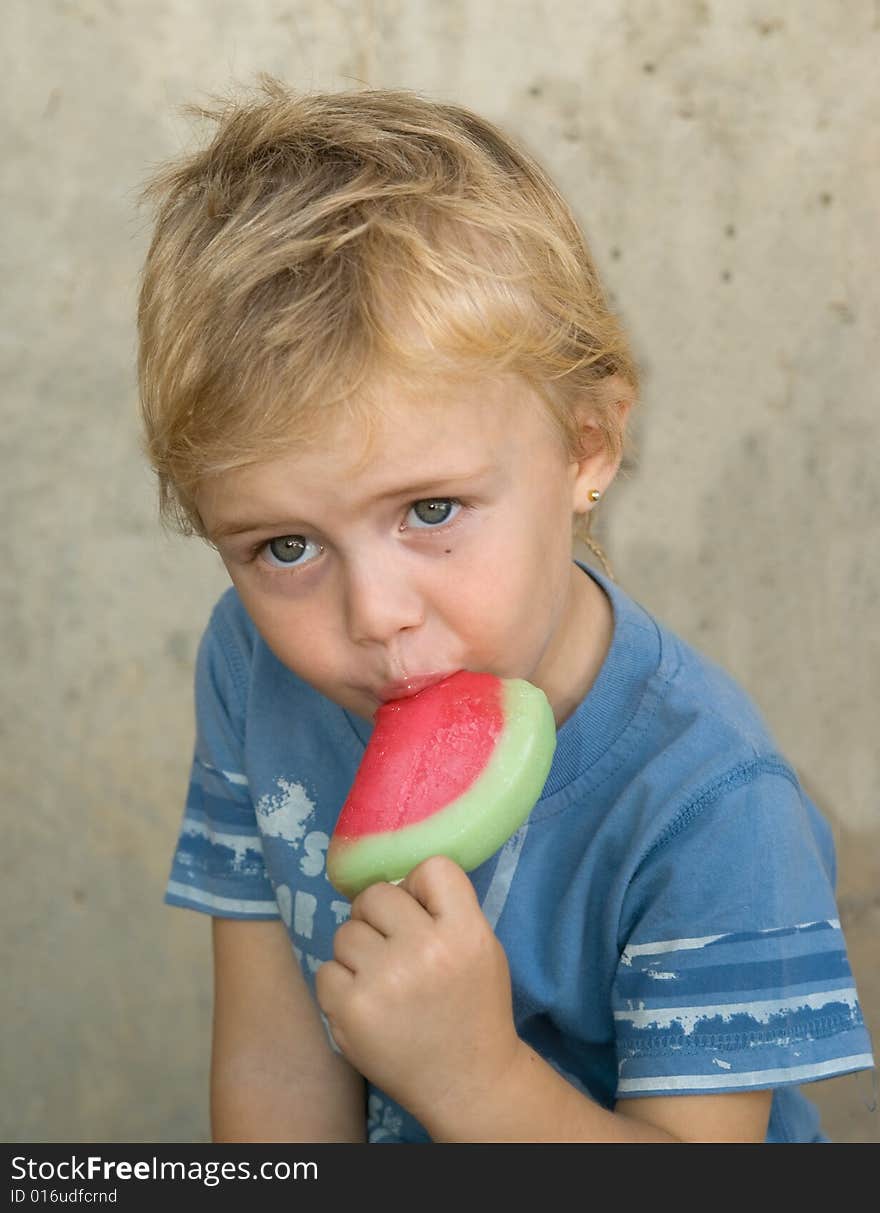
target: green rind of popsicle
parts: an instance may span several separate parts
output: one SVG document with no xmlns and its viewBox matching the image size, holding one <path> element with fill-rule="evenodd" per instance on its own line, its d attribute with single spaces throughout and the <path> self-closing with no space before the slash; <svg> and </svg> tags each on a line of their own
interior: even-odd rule
<svg viewBox="0 0 880 1213">
<path fill-rule="evenodd" d="M 525 821 L 540 796 L 550 770 L 556 744 L 556 727 L 552 710 L 544 692 L 525 680 L 506 680 L 503 689 L 504 729 L 483 772 L 463 794 L 428 818 L 395 831 L 364 835 L 349 842 L 339 842 L 328 858 L 327 875 L 334 887 L 351 899 L 370 884 L 380 881 L 400 881 L 421 861 L 435 854 L 445 854 L 469 872 L 489 858 Z"/>
</svg>

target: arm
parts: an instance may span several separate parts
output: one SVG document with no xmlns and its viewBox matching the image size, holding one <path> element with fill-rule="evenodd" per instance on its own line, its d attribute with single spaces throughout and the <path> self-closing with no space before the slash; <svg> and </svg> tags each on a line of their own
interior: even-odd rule
<svg viewBox="0 0 880 1213">
<path fill-rule="evenodd" d="M 517 1036 L 513 1019 L 509 972 L 503 949 L 483 916 L 468 878 L 452 861 L 436 858 L 419 865 L 400 887 L 380 883 L 366 890 L 353 902 L 351 919 L 336 932 L 334 960 L 322 966 L 317 979 L 318 996 L 341 1048 L 356 1067 L 418 1117 L 435 1142 L 601 1142 L 764 1141 L 769 1113 L 771 1091 L 699 1096 L 651 1097 L 622 1101 L 610 1112 L 576 1089 Z"/>
<path fill-rule="evenodd" d="M 286 930 L 280 921 L 249 921 L 217 918 L 213 920 L 214 1008 L 211 1066 L 211 1111 L 212 1139 L 216 1142 L 364 1142 L 365 1124 L 363 1079 L 330 1046 L 316 1006 L 294 956 Z"/>
<path fill-rule="evenodd" d="M 429 1115 L 429 1130 L 434 1141 L 592 1143 L 601 1142 L 669 1144 L 723 1142 L 761 1143 L 765 1140 L 772 1096 L 772 1090 L 717 1095 L 652 1097 L 619 1101 L 613 1112 L 605 1110 L 571 1085 L 521 1041 L 511 1070 L 488 1089 L 483 1100 L 446 1108 L 441 1101 Z"/>
</svg>

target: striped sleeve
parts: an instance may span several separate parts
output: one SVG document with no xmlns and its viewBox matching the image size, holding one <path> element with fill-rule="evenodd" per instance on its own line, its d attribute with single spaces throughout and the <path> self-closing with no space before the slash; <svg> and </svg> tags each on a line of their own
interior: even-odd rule
<svg viewBox="0 0 880 1213">
<path fill-rule="evenodd" d="M 274 891 L 266 873 L 261 840 L 244 764 L 244 714 L 245 694 L 241 641 L 228 614 L 228 597 L 217 606 L 200 645 L 195 674 L 196 743 L 184 815 L 165 895 L 165 903 L 222 917 L 268 919 L 280 918 Z"/>
<path fill-rule="evenodd" d="M 618 1096 L 715 1093 L 800 1084 L 873 1066 L 870 1040 L 864 1023 L 831 888 L 829 862 L 801 792 L 785 778 L 765 775 L 732 791 L 668 835 L 648 858 L 632 896 L 635 915 L 618 967 L 613 998 L 618 1058 Z"/>
</svg>

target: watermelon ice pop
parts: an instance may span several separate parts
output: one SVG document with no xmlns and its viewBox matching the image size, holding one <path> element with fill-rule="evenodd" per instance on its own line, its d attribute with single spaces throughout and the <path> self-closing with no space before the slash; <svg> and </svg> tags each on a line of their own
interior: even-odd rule
<svg viewBox="0 0 880 1213">
<path fill-rule="evenodd" d="M 387 702 L 376 713 L 374 729 L 338 820 L 327 853 L 327 876 L 335 888 L 349 899 L 373 882 L 400 880 L 421 861 L 437 853 L 449 856 L 468 872 L 489 858 L 525 821 L 543 790 L 557 742 L 553 712 L 543 691 L 526 681 L 461 670 L 411 697 Z"/>
</svg>

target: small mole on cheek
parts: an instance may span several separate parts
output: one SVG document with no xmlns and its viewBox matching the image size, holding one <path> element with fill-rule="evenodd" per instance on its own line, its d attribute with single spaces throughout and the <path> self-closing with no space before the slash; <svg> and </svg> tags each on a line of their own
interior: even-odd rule
<svg viewBox="0 0 880 1213">
<path fill-rule="evenodd" d="M 452 549 L 451 548 L 449 549 L 445 549 L 445 554 L 451 554 Z"/>
</svg>

